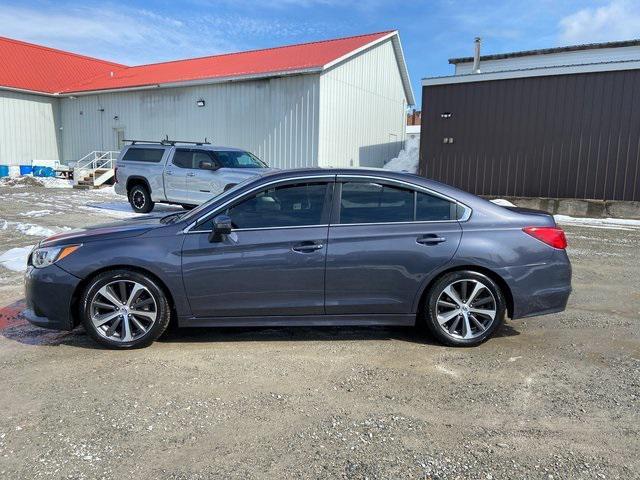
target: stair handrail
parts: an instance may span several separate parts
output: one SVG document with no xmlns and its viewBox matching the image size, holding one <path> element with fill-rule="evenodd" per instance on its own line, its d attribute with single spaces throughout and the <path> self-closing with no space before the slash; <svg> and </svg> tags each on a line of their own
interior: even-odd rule
<svg viewBox="0 0 640 480">
<path fill-rule="evenodd" d="M 115 161 L 119 155 L 119 151 L 101 151 L 95 150 L 90 152 L 77 161 L 73 167 L 74 175 L 74 183 L 77 183 L 79 178 L 89 172 L 94 171 L 97 169 L 113 169 Z"/>
</svg>

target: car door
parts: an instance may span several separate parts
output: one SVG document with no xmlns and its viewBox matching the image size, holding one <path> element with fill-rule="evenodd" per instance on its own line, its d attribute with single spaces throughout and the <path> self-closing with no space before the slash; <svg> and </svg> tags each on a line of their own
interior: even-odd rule
<svg viewBox="0 0 640 480">
<path fill-rule="evenodd" d="M 326 276 L 326 314 L 376 314 L 411 313 L 417 293 L 430 272 L 450 261 L 458 247 L 461 237 L 461 228 L 456 218 L 458 205 L 441 197 L 418 191 L 405 184 L 376 179 L 339 177 L 334 196 L 334 207 L 329 233 Z"/>
<path fill-rule="evenodd" d="M 182 254 L 182 264 L 184 284 L 193 314 L 197 317 L 290 316 L 324 313 L 324 281 L 327 246 L 328 222 L 334 177 L 297 180 L 263 187 L 219 209 L 186 233 Z M 222 212 L 232 217 L 233 232 L 220 242 L 209 242 L 212 218 Z"/>
<path fill-rule="evenodd" d="M 164 171 L 164 182 L 166 199 L 170 201 L 189 204 L 189 181 L 194 176 L 193 169 L 193 154 L 190 149 L 180 148 L 176 148 L 171 159 L 167 164 Z"/>
<path fill-rule="evenodd" d="M 219 171 L 219 165 L 212 152 L 201 150 L 203 151 L 193 150 L 193 156 L 194 176 L 190 179 L 189 188 L 190 188 L 189 195 L 192 204 L 200 204 L 223 192 L 225 184 L 222 172 Z"/>
</svg>

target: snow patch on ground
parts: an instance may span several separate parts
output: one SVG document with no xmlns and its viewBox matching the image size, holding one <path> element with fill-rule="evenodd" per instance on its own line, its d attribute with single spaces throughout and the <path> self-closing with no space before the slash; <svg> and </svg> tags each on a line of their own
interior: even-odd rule
<svg viewBox="0 0 640 480">
<path fill-rule="evenodd" d="M 418 169 L 419 155 L 419 138 L 409 138 L 405 143 L 405 148 L 399 152 L 398 157 L 389 160 L 382 168 L 395 171 L 402 171 L 412 173 L 417 173 Z"/>
<path fill-rule="evenodd" d="M 506 207 L 516 207 L 516 205 L 505 199 L 492 199 L 491 202 L 498 205 Z"/>
<path fill-rule="evenodd" d="M 581 226 L 593 228 L 610 229 L 629 230 L 631 231 L 640 228 L 640 220 L 609 218 L 587 218 L 573 217 L 565 215 L 554 215 L 556 222 L 560 224 L 564 224 Z"/>
<path fill-rule="evenodd" d="M 37 218 L 42 217 L 48 215 L 49 215 L 53 212 L 50 210 L 34 210 L 26 212 L 18 214 L 21 216 Z"/>
<path fill-rule="evenodd" d="M 0 179 L 0 187 L 11 187 L 16 188 L 33 187 L 56 188 L 73 188 L 73 181 L 54 177 L 34 177 L 31 175 L 23 175 L 25 176 L 13 177 L 4 177 Z"/>
<path fill-rule="evenodd" d="M 10 270 L 18 272 L 25 271 L 27 264 L 27 258 L 33 247 L 34 246 L 28 246 L 24 247 L 19 247 L 10 249 L 0 255 L 0 265 Z"/>
<path fill-rule="evenodd" d="M 55 230 L 40 225 L 27 223 L 22 223 L 18 222 L 15 227 L 18 231 L 26 235 L 42 237 L 48 237 L 65 230 L 69 227 L 62 227 L 61 229 Z"/>
</svg>

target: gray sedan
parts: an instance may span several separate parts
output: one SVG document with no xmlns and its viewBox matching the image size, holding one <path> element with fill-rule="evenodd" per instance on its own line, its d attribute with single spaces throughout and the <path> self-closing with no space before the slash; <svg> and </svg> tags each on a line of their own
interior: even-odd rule
<svg viewBox="0 0 640 480">
<path fill-rule="evenodd" d="M 418 325 L 447 346 L 476 346 L 499 329 L 506 316 L 518 318 L 564 311 L 571 288 L 571 271 L 564 233 L 547 213 L 499 206 L 458 189 L 417 176 L 378 170 L 310 170 L 278 171 L 245 181 L 193 210 L 160 218 L 139 217 L 131 221 L 53 236 L 40 243 L 29 256 L 26 278 L 27 299 L 33 324 L 48 328 L 72 329 L 81 323 L 94 339 L 107 347 L 124 348 L 147 346 L 164 332 L 171 320 L 183 327 L 334 325 Z"/>
</svg>

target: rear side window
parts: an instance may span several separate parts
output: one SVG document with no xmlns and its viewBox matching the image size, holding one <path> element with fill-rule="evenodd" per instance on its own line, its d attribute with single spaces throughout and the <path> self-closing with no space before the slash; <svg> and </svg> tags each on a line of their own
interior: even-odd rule
<svg viewBox="0 0 640 480">
<path fill-rule="evenodd" d="M 414 191 L 376 183 L 348 182 L 342 185 L 342 191 L 340 213 L 340 223 L 345 224 L 360 223 L 405 222 L 414 220 Z"/>
<path fill-rule="evenodd" d="M 424 193 L 417 192 L 416 205 L 416 221 L 444 221 L 458 218 L 457 217 L 456 209 L 457 205 L 444 199 Z"/>
<path fill-rule="evenodd" d="M 448 221 L 459 217 L 457 205 L 445 199 L 421 192 L 385 184 L 360 182 L 344 182 L 342 186 L 342 190 L 340 206 L 340 224 L 375 223 L 410 222 L 419 221 Z"/>
<path fill-rule="evenodd" d="M 128 149 L 122 159 L 124 161 L 133 161 L 140 162 L 159 163 L 162 158 L 164 153 L 164 149 L 158 148 L 132 148 L 134 147 Z"/>
</svg>

